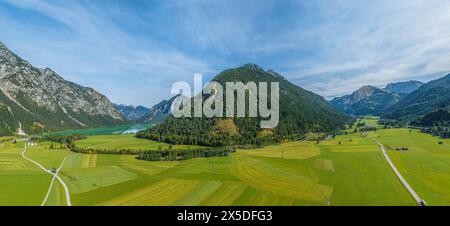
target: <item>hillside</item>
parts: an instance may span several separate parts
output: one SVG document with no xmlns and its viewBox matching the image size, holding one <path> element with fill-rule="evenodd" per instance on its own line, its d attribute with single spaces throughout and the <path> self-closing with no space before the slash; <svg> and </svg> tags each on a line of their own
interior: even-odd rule
<svg viewBox="0 0 450 226">
<path fill-rule="evenodd" d="M 178 96 L 178 95 L 168 100 L 164 100 L 154 106 L 145 114 L 141 117 L 137 119 L 138 124 L 139 123 L 152 124 L 158 124 L 162 122 L 170 116 L 171 112 L 171 108 L 172 104 L 174 101 Z"/>
<path fill-rule="evenodd" d="M 291 83 L 279 74 L 272 71 L 266 71 L 256 65 L 250 64 L 238 68 L 227 70 L 216 76 L 213 80 L 223 85 L 227 82 L 239 82 L 248 83 L 249 81 L 258 82 L 279 82 L 280 88 L 280 122 L 277 128 L 273 129 L 261 129 L 260 124 L 261 118 L 235 118 L 231 119 L 215 118 L 178 118 L 170 117 L 163 123 L 151 129 L 138 133 L 138 137 L 179 144 L 221 145 L 234 144 L 259 144 L 264 143 L 277 142 L 284 138 L 289 138 L 300 137 L 309 132 L 330 132 L 342 128 L 348 119 L 348 118 L 330 106 L 324 98 L 318 95 L 303 89 Z"/>
<path fill-rule="evenodd" d="M 133 121 L 143 117 L 146 114 L 151 110 L 143 106 L 137 106 L 118 104 L 113 104 L 114 108 L 118 110 L 124 118 L 130 121 Z"/>
<path fill-rule="evenodd" d="M 74 83 L 65 80 L 53 71 L 49 69 L 39 69 L 34 67 L 29 63 L 10 51 L 5 45 L 0 43 L 0 135 L 8 135 L 16 132 L 21 122 L 25 131 L 29 133 L 38 132 L 45 130 L 57 130 L 92 127 L 115 124 L 123 122 L 123 118 L 108 99 L 108 98 L 91 88 L 83 87 Z"/>
<path fill-rule="evenodd" d="M 450 74 L 449 74 L 441 78 L 427 83 L 423 85 L 419 88 L 406 96 L 396 105 L 391 107 L 384 116 L 385 118 L 392 119 L 403 120 L 407 120 L 407 121 L 416 119 L 419 117 L 438 110 L 441 109 L 450 109 Z"/>
<path fill-rule="evenodd" d="M 393 92 L 388 91 L 372 86 L 365 86 L 346 96 L 340 97 L 333 99 L 330 103 L 335 107 L 343 112 L 347 114 L 354 115 L 378 115 L 382 114 L 385 110 L 394 105 L 401 99 L 401 95 Z M 389 87 L 395 87 L 394 85 Z"/>
<path fill-rule="evenodd" d="M 402 82 L 392 83 L 388 84 L 384 89 L 385 90 L 391 92 L 402 94 L 408 94 L 416 90 L 424 84 L 423 82 L 417 81 L 405 81 L 407 82 Z"/>
</svg>

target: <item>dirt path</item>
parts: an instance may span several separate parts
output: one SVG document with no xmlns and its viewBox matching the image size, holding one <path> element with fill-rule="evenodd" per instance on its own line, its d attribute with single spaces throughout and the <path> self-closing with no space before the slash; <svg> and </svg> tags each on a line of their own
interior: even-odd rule
<svg viewBox="0 0 450 226">
<path fill-rule="evenodd" d="M 63 162 L 58 170 L 54 173 L 50 170 L 47 169 L 39 163 L 25 156 L 25 154 L 28 150 L 27 143 L 25 143 L 24 150 L 21 155 L 22 155 L 23 158 L 33 163 L 47 173 L 53 175 L 54 179 L 55 178 L 63 185 L 65 193 L 67 206 L 71 206 L 71 202 L 70 195 L 68 187 L 64 181 L 57 175 L 65 160 L 64 158 Z M 54 182 L 53 180 L 52 183 Z"/>
<path fill-rule="evenodd" d="M 385 149 L 383 145 L 377 140 L 373 138 L 369 138 L 371 139 L 377 143 L 381 149 L 384 157 L 392 169 L 403 185 L 408 191 L 410 194 L 420 206 L 424 206 L 426 205 L 425 201 L 420 198 L 419 196 L 407 182 L 398 170 L 390 158 Z"/>
<path fill-rule="evenodd" d="M 56 178 L 57 177 L 53 176 L 50 186 L 44 200 L 43 201 L 41 205 L 42 206 L 44 206 L 47 201 L 52 189 L 54 182 Z M 59 172 L 62 168 L 65 161 L 67 157 L 65 157 L 62 162 L 61 164 L 55 173 L 55 175 L 58 175 Z"/>
</svg>

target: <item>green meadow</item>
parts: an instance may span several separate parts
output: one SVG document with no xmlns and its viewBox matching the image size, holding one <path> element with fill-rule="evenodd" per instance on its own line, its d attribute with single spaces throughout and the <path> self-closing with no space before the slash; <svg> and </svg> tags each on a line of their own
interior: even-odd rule
<svg viewBox="0 0 450 226">
<path fill-rule="evenodd" d="M 271 146 L 260 149 L 247 150 L 241 149 L 227 157 L 203 158 L 173 162 L 150 162 L 137 160 L 133 155 L 98 155 L 76 154 L 64 149 L 49 149 L 50 143 L 46 142 L 30 148 L 27 156 L 42 163 L 46 168 L 58 168 L 63 158 L 67 158 L 60 175 L 69 187 L 73 205 L 122 205 L 126 206 L 147 205 L 165 206 L 170 205 L 204 205 L 208 206 L 225 205 L 252 205 L 256 206 L 271 205 L 415 205 L 414 201 L 402 186 L 384 160 L 376 144 L 365 137 L 354 134 L 334 138 L 320 143 L 303 141 Z M 40 205 L 50 185 L 51 177 L 32 164 L 19 157 L 24 145 L 20 143 L 4 142 L 0 149 L 0 173 L 2 177 L 0 188 L 3 192 L 0 196 L 0 205 Z M 126 140 L 133 139 L 129 134 L 120 136 L 93 136 L 81 142 L 100 142 L 117 147 L 114 141 L 122 139 Z M 65 203 L 61 185 L 56 181 L 46 205 L 61 205 Z M 136 142 L 151 142 L 144 139 Z M 129 143 L 139 147 L 139 143 Z"/>
<path fill-rule="evenodd" d="M 77 141 L 75 144 L 79 147 L 83 148 L 100 149 L 107 149 L 118 150 L 122 149 L 145 150 L 157 150 L 160 148 L 164 150 L 168 149 L 170 145 L 165 143 L 157 142 L 145 139 L 136 138 L 134 134 L 126 134 L 124 135 L 107 135 L 89 136 L 85 139 Z M 193 148 L 199 146 L 187 145 L 172 145 L 172 149 L 184 149 Z"/>
<path fill-rule="evenodd" d="M 361 119 L 361 122 L 365 123 L 365 125 L 375 127 L 380 128 L 384 127 L 382 125 L 378 124 L 379 118 L 380 117 L 365 117 Z"/>
<path fill-rule="evenodd" d="M 51 176 L 45 173 L 40 169 L 24 159 L 19 155 L 23 150 L 24 143 L 20 142 L 14 144 L 11 142 L 4 142 L 0 144 L 0 205 L 40 205 L 43 200 L 51 182 Z M 55 153 L 49 153 L 50 159 L 56 159 L 57 157 L 53 155 Z"/>
<path fill-rule="evenodd" d="M 450 205 L 450 139 L 440 139 L 427 134 L 421 133 L 417 130 L 403 129 L 387 129 L 369 133 L 369 136 L 375 137 L 383 143 L 389 155 L 394 163 L 405 178 L 422 199 L 424 199 L 428 205 Z M 410 151 L 397 151 L 396 148 L 401 148 L 406 147 Z M 439 144 L 440 141 L 444 144 Z"/>
</svg>

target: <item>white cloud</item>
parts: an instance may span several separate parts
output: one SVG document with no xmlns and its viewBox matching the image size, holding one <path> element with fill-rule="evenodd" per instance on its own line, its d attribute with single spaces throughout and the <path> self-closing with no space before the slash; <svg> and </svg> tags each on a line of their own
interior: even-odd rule
<svg viewBox="0 0 450 226">
<path fill-rule="evenodd" d="M 304 65 L 302 60 L 287 63 L 299 66 L 287 72 L 288 76 L 295 79 L 316 77 L 323 77 L 323 79 L 317 78 L 315 83 L 303 85 L 308 88 L 325 96 L 332 96 L 351 92 L 363 85 L 372 85 L 381 86 L 390 82 L 405 80 L 428 74 L 450 70 L 450 2 L 446 1 L 373 1 L 367 4 L 367 8 L 360 7 L 363 2 L 357 1 L 350 11 L 340 11 L 334 14 L 338 17 L 330 20 L 340 21 L 340 17 L 344 17 L 355 14 L 354 10 L 361 10 L 353 19 L 352 26 L 347 21 L 342 24 L 338 22 L 325 23 L 325 27 L 318 28 L 317 36 L 333 37 L 320 42 L 323 47 L 323 61 L 314 60 L 311 64 Z M 345 76 L 346 71 L 352 76 Z M 435 79 L 431 76 L 429 79 L 421 78 L 428 80 Z"/>
<path fill-rule="evenodd" d="M 149 105 L 169 96 L 168 88 L 174 81 L 190 79 L 193 73 L 198 72 L 213 74 L 219 70 L 250 62 L 259 63 L 265 68 L 272 68 L 281 72 L 290 80 L 324 96 L 333 96 L 348 93 L 366 84 L 381 86 L 393 81 L 407 80 L 450 70 L 450 2 L 445 0 L 365 0 L 265 1 L 239 1 L 235 0 L 221 1 L 161 1 L 137 11 L 126 7 L 102 7 L 91 1 L 57 1 L 7 0 L 11 5 L 43 14 L 59 23 L 61 27 L 33 27 L 20 20 L 12 20 L 5 15 L 0 15 L 0 27 L 13 27 L 18 29 L 0 29 L 0 37 L 8 39 L 25 58 L 40 66 L 51 66 L 63 76 L 82 84 L 94 86 L 115 101 Z M 128 21 L 133 27 L 134 33 L 114 21 Z M 435 78 L 431 76 L 419 78 L 426 80 Z M 63 26 L 67 31 L 61 32 Z"/>
<path fill-rule="evenodd" d="M 169 46 L 146 37 L 134 37 L 114 23 L 110 15 L 97 6 L 87 1 L 57 1 L 7 0 L 11 4 L 21 8 L 38 12 L 62 24 L 70 30 L 69 35 L 67 33 L 61 34 L 56 31 L 51 35 L 39 34 L 39 28 L 31 28 L 17 21 L 4 22 L 17 28 L 8 38 L 21 37 L 17 42 L 12 40 L 12 47 L 16 46 L 23 57 L 39 67 L 51 67 L 64 77 L 80 84 L 94 87 L 115 101 L 136 104 L 152 105 L 164 98 L 170 97 L 170 84 L 176 81 L 191 78 L 194 73 L 199 72 L 206 73 L 211 72 L 210 66 L 203 61 L 187 55 Z M 36 33 L 35 37 L 29 39 L 23 34 Z M 25 30 L 20 29 L 25 26 Z"/>
</svg>

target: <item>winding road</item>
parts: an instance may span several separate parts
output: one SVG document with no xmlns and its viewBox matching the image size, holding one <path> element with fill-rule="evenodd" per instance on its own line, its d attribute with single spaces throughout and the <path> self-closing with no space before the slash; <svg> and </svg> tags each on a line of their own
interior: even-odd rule
<svg viewBox="0 0 450 226">
<path fill-rule="evenodd" d="M 65 193 L 67 207 L 72 205 L 71 202 L 70 195 L 68 187 L 64 181 L 58 176 L 58 174 L 63 164 L 66 159 L 65 157 L 62 163 L 55 173 L 54 173 L 50 170 L 47 169 L 39 163 L 25 156 L 25 154 L 28 150 L 27 142 L 25 142 L 24 150 L 21 154 L 23 158 L 33 163 L 47 173 L 52 175 L 53 177 L 52 181 L 51 186 L 49 189 L 50 191 L 54 181 L 55 177 L 63 186 Z M 42 205 L 44 205 L 48 197 L 49 193 L 50 192 L 48 192 Z"/>
<path fill-rule="evenodd" d="M 426 205 L 425 201 L 420 198 L 419 196 L 407 182 L 398 170 L 390 158 L 381 142 L 380 142 L 374 138 L 369 138 L 371 139 L 378 144 L 378 145 L 381 149 L 384 157 L 392 169 L 403 185 L 408 191 L 410 194 L 420 206 L 424 206 Z"/>
</svg>

